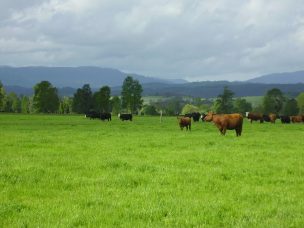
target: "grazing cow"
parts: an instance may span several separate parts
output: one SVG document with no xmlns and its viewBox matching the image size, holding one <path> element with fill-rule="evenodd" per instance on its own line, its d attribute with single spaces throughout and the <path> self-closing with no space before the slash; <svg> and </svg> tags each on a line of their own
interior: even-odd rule
<svg viewBox="0 0 304 228">
<path fill-rule="evenodd" d="M 269 115 L 263 114 L 263 120 L 266 122 L 270 122 L 270 118 Z"/>
<path fill-rule="evenodd" d="M 132 121 L 133 116 L 131 115 L 133 114 L 129 114 L 123 113 L 125 114 L 118 114 L 118 117 L 123 121 L 128 120 Z"/>
<path fill-rule="evenodd" d="M 278 117 L 281 119 L 281 123 L 284 124 L 289 124 L 291 121 L 289 116 L 285 116 L 283 115 Z"/>
<path fill-rule="evenodd" d="M 224 134 L 225 136 L 226 130 L 235 130 L 236 132 L 236 136 L 241 136 L 242 131 L 243 117 L 242 115 L 237 113 L 231 114 L 215 114 L 211 112 L 210 112 L 205 116 L 204 120 L 209 122 L 213 121 L 223 136 Z"/>
<path fill-rule="evenodd" d="M 100 118 L 102 121 L 106 120 L 111 121 L 111 113 L 102 113 L 100 114 Z"/>
<path fill-rule="evenodd" d="M 200 118 L 201 114 L 198 112 L 194 112 L 193 111 L 192 116 L 194 122 L 198 122 Z"/>
<path fill-rule="evenodd" d="M 303 122 L 303 117 L 300 115 L 296 115 L 298 116 L 292 116 L 290 117 L 293 124 L 294 123 L 299 123 Z"/>
<path fill-rule="evenodd" d="M 189 129 L 191 132 L 191 118 L 189 117 L 177 117 L 178 122 L 181 129 L 182 131 L 184 128 L 185 126 L 187 131 Z"/>
<path fill-rule="evenodd" d="M 99 113 L 95 111 L 92 110 L 87 113 L 85 115 L 86 118 L 95 119 L 100 118 L 100 113 Z"/>
<path fill-rule="evenodd" d="M 250 121 L 252 124 L 252 121 L 260 121 L 260 123 L 263 123 L 264 122 L 263 115 L 260 113 L 258 113 L 246 112 L 246 116 Z"/>
<path fill-rule="evenodd" d="M 276 114 L 271 113 L 270 112 L 269 117 L 271 123 L 275 123 L 275 122 L 277 118 Z"/>
</svg>

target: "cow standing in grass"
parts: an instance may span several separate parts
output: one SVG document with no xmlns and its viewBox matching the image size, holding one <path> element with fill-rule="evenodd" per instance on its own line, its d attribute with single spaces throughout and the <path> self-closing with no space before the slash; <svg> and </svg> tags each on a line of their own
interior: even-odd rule
<svg viewBox="0 0 304 228">
<path fill-rule="evenodd" d="M 252 121 L 260 121 L 260 123 L 263 123 L 264 121 L 263 115 L 260 113 L 258 113 L 246 112 L 246 116 L 250 121 L 252 124 Z"/>
<path fill-rule="evenodd" d="M 303 122 L 303 117 L 300 115 L 296 115 L 298 116 L 291 116 L 291 119 L 292 123 L 299 123 Z"/>
<path fill-rule="evenodd" d="M 281 123 L 284 124 L 289 124 L 291 121 L 289 116 L 285 116 L 283 115 L 278 117 L 281 119 Z"/>
<path fill-rule="evenodd" d="M 123 121 L 128 120 L 132 121 L 133 117 L 132 114 L 124 113 L 120 114 L 118 114 L 118 117 Z"/>
<path fill-rule="evenodd" d="M 242 131 L 243 117 L 242 115 L 237 113 L 231 114 L 215 114 L 211 112 L 210 112 L 205 116 L 204 120 L 208 122 L 214 122 L 214 123 L 217 127 L 223 136 L 224 135 L 226 134 L 226 130 L 235 130 L 236 132 L 236 136 L 241 136 Z"/>
<path fill-rule="evenodd" d="M 185 126 L 187 131 L 189 129 L 191 132 L 191 118 L 189 117 L 177 117 L 178 122 L 181 130 L 185 129 L 184 128 Z"/>
<path fill-rule="evenodd" d="M 277 118 L 276 114 L 271 113 L 270 112 L 269 117 L 271 123 L 275 123 L 275 122 Z"/>
<path fill-rule="evenodd" d="M 102 113 L 100 114 L 100 118 L 102 121 L 106 120 L 111 121 L 111 113 Z"/>
<path fill-rule="evenodd" d="M 99 113 L 95 111 L 92 110 L 90 111 L 86 113 L 85 112 L 85 117 L 88 118 L 92 119 L 96 119 L 100 118 L 100 113 Z"/>
</svg>

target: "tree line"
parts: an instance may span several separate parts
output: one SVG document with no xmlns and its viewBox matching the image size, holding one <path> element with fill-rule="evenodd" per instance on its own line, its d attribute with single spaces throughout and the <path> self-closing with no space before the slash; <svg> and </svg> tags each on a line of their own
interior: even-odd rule
<svg viewBox="0 0 304 228">
<path fill-rule="evenodd" d="M 94 93 L 89 84 L 85 84 L 82 88 L 78 88 L 73 97 L 59 97 L 57 88 L 47 81 L 42 81 L 34 86 L 34 95 L 29 97 L 27 96 L 18 96 L 14 93 L 6 94 L 3 86 L 0 81 L 0 111 L 4 112 L 25 113 L 54 113 L 65 114 L 76 113 L 80 114 L 89 112 L 91 109 L 100 112 L 112 112 L 112 114 L 117 114 L 121 112 L 138 113 L 149 115 L 159 115 L 161 111 L 163 115 L 171 115 L 184 114 L 194 112 L 205 112 L 212 111 L 216 113 L 231 113 L 236 112 L 244 114 L 248 111 L 289 115 L 296 115 L 304 112 L 304 93 L 300 93 L 296 98 L 291 98 L 284 94 L 281 90 L 274 88 L 268 91 L 263 98 L 262 103 L 255 106 L 244 98 L 235 98 L 233 92 L 227 86 L 223 88 L 223 92 L 214 99 L 207 99 L 187 97 L 163 97 L 157 100 L 151 101 L 147 104 L 143 104 L 142 94 L 143 90 L 141 84 L 128 75 L 123 82 L 121 96 L 111 96 L 111 88 L 108 86 L 104 86 Z"/>
<path fill-rule="evenodd" d="M 81 114 L 86 113 L 92 110 L 100 112 L 111 112 L 115 114 L 122 112 L 137 113 L 141 108 L 143 103 L 142 96 L 142 87 L 138 80 L 134 80 L 131 76 L 127 76 L 123 82 L 121 96 L 117 96 L 111 97 L 111 90 L 109 86 L 103 86 L 97 91 L 93 93 L 89 84 L 85 84 L 82 88 L 77 89 L 73 97 L 59 97 L 57 88 L 47 81 L 42 81 L 34 86 L 34 95 L 29 97 L 27 96 L 22 96 L 18 97 L 15 93 L 6 94 L 6 93 L 2 84 L 0 81 L 0 111 L 4 112 L 25 113 L 54 113 L 65 114 L 76 113 Z"/>
<path fill-rule="evenodd" d="M 144 105 L 143 110 L 147 115 L 158 115 L 158 111 L 161 110 L 166 115 L 170 115 L 183 114 L 195 112 L 205 112 L 212 111 L 219 114 L 226 113 L 240 113 L 244 115 L 247 112 L 272 113 L 286 115 L 296 115 L 300 113 L 304 113 L 304 93 L 300 93 L 296 98 L 291 98 L 283 93 L 280 89 L 274 88 L 268 91 L 262 99 L 261 104 L 255 106 L 244 98 L 235 98 L 233 92 L 226 86 L 225 86 L 222 93 L 218 95 L 215 99 L 187 98 L 177 97 L 150 102 L 148 105 Z"/>
</svg>

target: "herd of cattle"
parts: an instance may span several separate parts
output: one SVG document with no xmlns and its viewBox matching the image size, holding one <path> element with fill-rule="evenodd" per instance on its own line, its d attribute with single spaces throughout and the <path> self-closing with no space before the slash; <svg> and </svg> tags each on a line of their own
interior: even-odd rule
<svg viewBox="0 0 304 228">
<path fill-rule="evenodd" d="M 93 111 L 91 111 L 85 114 L 86 119 L 87 118 L 94 119 L 99 119 L 104 121 L 105 120 L 111 121 L 112 119 L 111 113 L 104 113 Z M 119 114 L 118 117 L 123 121 L 127 120 L 132 121 L 133 116 L 131 115 L 133 114 Z"/>
<path fill-rule="evenodd" d="M 283 115 L 278 116 L 275 114 L 269 113 L 271 114 L 267 115 L 259 113 L 252 113 L 248 112 L 247 111 L 246 116 L 250 121 L 252 124 L 252 121 L 260 121 L 260 123 L 267 122 L 275 123 L 276 119 L 280 119 L 283 124 L 293 123 L 299 123 L 304 122 L 304 115 L 289 116 Z"/>
<path fill-rule="evenodd" d="M 243 121 L 243 117 L 240 113 L 228 114 L 216 114 L 209 112 L 208 114 L 196 112 L 192 112 L 194 113 L 189 113 L 181 116 L 177 116 L 178 123 L 181 130 L 185 129 L 191 131 L 191 120 L 193 119 L 194 122 L 198 122 L 201 118 L 202 121 L 213 122 L 223 136 L 224 134 L 225 136 L 226 130 L 236 130 L 236 136 L 241 136 L 242 130 Z M 282 115 L 278 116 L 275 114 L 271 113 L 267 115 L 259 113 L 246 112 L 246 117 L 251 123 L 254 121 L 258 121 L 261 123 L 266 122 L 275 123 L 276 119 L 280 119 L 283 124 L 295 123 L 299 123 L 304 122 L 304 115 L 290 116 Z M 85 114 L 85 118 L 105 120 L 111 121 L 111 113 L 102 113 L 94 111 L 91 111 Z M 124 113 L 117 116 L 123 121 L 127 120 L 132 121 L 132 114 Z"/>
<path fill-rule="evenodd" d="M 194 122 L 199 121 L 200 118 L 203 121 L 211 122 L 212 121 L 219 130 L 222 135 L 225 135 L 226 130 L 236 130 L 236 136 L 241 136 L 242 130 L 243 121 L 243 117 L 240 113 L 228 114 L 215 114 L 210 112 L 207 114 L 192 113 L 177 117 L 179 125 L 182 131 L 185 127 L 187 130 L 191 130 L 191 119 L 192 117 Z M 246 112 L 246 116 L 251 123 L 254 121 L 260 121 L 260 123 L 267 122 L 275 123 L 276 119 L 280 119 L 283 124 L 295 123 L 299 123 L 304 122 L 304 115 L 290 116 L 283 115 L 279 116 L 275 114 L 271 113 L 267 115 L 259 113 Z"/>
</svg>

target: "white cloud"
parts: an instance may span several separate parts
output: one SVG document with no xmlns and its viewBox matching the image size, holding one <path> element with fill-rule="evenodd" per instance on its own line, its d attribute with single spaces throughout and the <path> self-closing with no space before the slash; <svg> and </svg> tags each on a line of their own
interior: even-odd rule
<svg viewBox="0 0 304 228">
<path fill-rule="evenodd" d="M 123 70 L 154 76 L 167 77 L 184 77 L 195 80 L 218 79 L 241 80 L 261 74 L 282 71 L 289 71 L 303 69 L 304 65 L 301 61 L 304 57 L 304 6 L 300 0 L 272 0 L 268 1 L 258 0 L 245 1 L 241 0 L 209 0 L 205 1 L 191 0 L 119 0 L 115 1 L 107 0 L 52 0 L 46 1 L 30 0 L 26 3 L 15 0 L 5 0 L 0 2 L 0 64 L 23 65 L 67 65 L 71 66 L 86 65 L 93 65 L 117 68 Z"/>
</svg>

